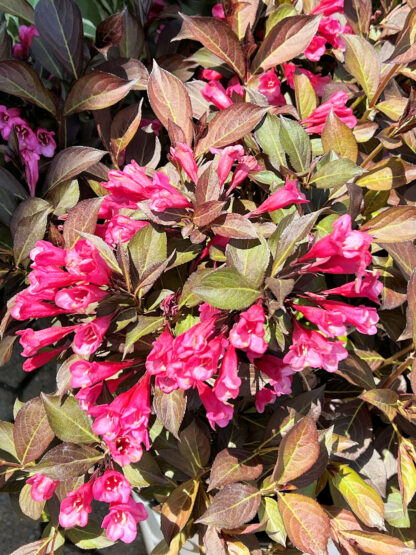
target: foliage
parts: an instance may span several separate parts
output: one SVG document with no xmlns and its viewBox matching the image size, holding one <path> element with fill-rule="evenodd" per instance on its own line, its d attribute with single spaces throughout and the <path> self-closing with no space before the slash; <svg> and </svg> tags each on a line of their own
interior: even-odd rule
<svg viewBox="0 0 416 555">
<path fill-rule="evenodd" d="M 342 553 L 413 553 L 416 548 L 416 368 L 413 361 L 416 323 L 415 99 L 415 2 L 382 1 L 374 10 L 370 0 L 316 1 L 224 0 L 224 5 L 182 0 L 178 4 L 148 1 L 0 0 L 0 121 L 2 165 L 0 169 L 0 267 L 3 297 L 7 304 L 1 325 L 0 362 L 6 363 L 19 336 L 28 373 L 54 360 L 59 364 L 55 391 L 15 405 L 14 423 L 0 422 L 1 490 L 17 498 L 21 513 L 44 524 L 42 538 L 14 553 L 55 553 L 69 540 L 85 550 L 133 540 L 146 510 L 129 496 L 132 491 L 153 502 L 160 513 L 164 539 L 154 553 L 179 553 L 186 539 L 197 533 L 201 551 L 209 554 L 299 552 L 325 555 L 330 537 Z M 90 516 L 92 498 L 111 504 L 102 524 Z"/>
</svg>

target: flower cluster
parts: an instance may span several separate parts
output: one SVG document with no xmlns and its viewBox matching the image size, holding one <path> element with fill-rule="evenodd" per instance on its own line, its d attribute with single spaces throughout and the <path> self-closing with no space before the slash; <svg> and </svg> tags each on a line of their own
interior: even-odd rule
<svg viewBox="0 0 416 555">
<path fill-rule="evenodd" d="M 29 26 L 21 25 L 19 28 L 19 36 L 20 42 L 16 43 L 13 47 L 13 53 L 14 57 L 20 60 L 27 60 L 30 54 L 30 50 L 32 45 L 33 39 L 35 36 L 39 36 L 39 33 L 35 26 Z"/>
</svg>

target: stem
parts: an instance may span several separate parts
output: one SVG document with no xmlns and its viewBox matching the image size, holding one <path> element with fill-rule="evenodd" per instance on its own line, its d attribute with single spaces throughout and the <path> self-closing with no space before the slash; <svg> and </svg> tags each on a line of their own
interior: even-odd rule
<svg viewBox="0 0 416 555">
<path fill-rule="evenodd" d="M 411 343 L 411 344 L 394 354 L 390 357 L 384 360 L 382 364 L 378 369 L 384 368 L 390 364 L 395 362 L 404 355 L 405 355 L 412 351 L 414 347 L 413 343 Z"/>
<path fill-rule="evenodd" d="M 380 142 L 376 148 L 367 156 L 361 165 L 361 167 L 365 169 L 366 167 L 384 147 L 384 145 Z"/>
<path fill-rule="evenodd" d="M 387 85 L 390 80 L 394 75 L 400 67 L 402 65 L 399 63 L 395 63 L 397 64 L 394 64 L 382 79 L 376 91 L 374 96 L 370 102 L 369 104 L 369 108 L 373 108 L 381 95 L 384 89 Z"/>
<path fill-rule="evenodd" d="M 392 385 L 397 378 L 406 370 L 411 363 L 413 359 L 411 356 L 410 358 L 408 358 L 400 365 L 397 368 L 387 379 L 383 384 L 383 388 L 385 389 Z"/>
</svg>

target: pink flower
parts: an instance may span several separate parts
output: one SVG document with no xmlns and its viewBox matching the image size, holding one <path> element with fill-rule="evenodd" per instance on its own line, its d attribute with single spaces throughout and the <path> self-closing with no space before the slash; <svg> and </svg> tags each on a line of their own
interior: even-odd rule
<svg viewBox="0 0 416 555">
<path fill-rule="evenodd" d="M 200 71 L 200 79 L 202 79 L 208 81 L 218 81 L 222 79 L 223 75 L 220 73 L 214 70 L 210 69 L 205 69 L 205 68 Z"/>
<path fill-rule="evenodd" d="M 281 106 L 287 104 L 281 92 L 281 85 L 280 81 L 276 75 L 274 69 L 264 72 L 259 78 L 260 83 L 258 87 L 258 91 L 265 96 L 269 100 L 269 104 L 276 106 Z"/>
<path fill-rule="evenodd" d="M 375 308 L 369 307 L 362 305 L 355 307 L 341 302 L 330 300 L 319 300 L 318 303 L 327 310 L 333 313 L 342 315 L 346 322 L 356 327 L 357 331 L 364 334 L 373 335 L 377 333 L 377 329 L 375 324 L 379 321 L 379 317 Z"/>
<path fill-rule="evenodd" d="M 71 388 L 82 388 L 91 386 L 116 374 L 127 367 L 134 365 L 136 361 L 132 360 L 121 362 L 104 361 L 102 362 L 95 361 L 91 362 L 87 360 L 77 360 L 71 364 L 70 368 L 71 378 Z"/>
<path fill-rule="evenodd" d="M 264 327 L 265 321 L 265 315 L 263 307 L 258 304 L 251 306 L 247 311 L 240 313 L 239 319 L 230 332 L 229 337 L 230 343 L 236 348 L 246 351 L 249 359 L 253 359 L 262 355 L 267 349 L 267 344 L 264 339 L 265 333 Z"/>
<path fill-rule="evenodd" d="M 288 85 L 294 90 L 294 75 L 296 71 L 305 75 L 309 78 L 311 84 L 315 91 L 318 96 L 323 96 L 323 87 L 331 81 L 329 76 L 322 77 L 320 73 L 315 74 L 303 68 L 295 66 L 292 62 L 283 64 L 284 72 Z"/>
<path fill-rule="evenodd" d="M 104 519 L 102 523 L 102 528 L 106 528 L 106 534 L 109 539 L 113 541 L 121 540 L 125 543 L 129 543 L 133 542 L 137 534 L 137 523 L 146 519 L 148 515 L 144 506 L 142 503 L 136 503 L 130 498 L 127 504 L 122 504 L 112 503 L 110 506 L 110 512 Z"/>
<path fill-rule="evenodd" d="M 71 288 L 65 288 L 58 291 L 55 297 L 55 304 L 61 308 L 74 313 L 85 313 L 89 306 L 93 303 L 97 303 L 104 299 L 108 294 L 108 292 L 102 290 L 98 287 L 94 285 L 78 285 Z"/>
<path fill-rule="evenodd" d="M 15 118 L 13 124 L 14 122 L 14 127 L 18 141 L 20 151 L 32 151 L 35 153 L 38 143 L 36 135 L 26 121 L 20 118 Z"/>
<path fill-rule="evenodd" d="M 227 96 L 226 91 L 222 85 L 217 81 L 210 81 L 201 91 L 202 96 L 209 102 L 210 102 L 220 109 L 225 109 L 233 104 L 232 100 Z"/>
<path fill-rule="evenodd" d="M 20 121 L 20 110 L 17 108 L 7 108 L 1 105 L 0 108 L 0 131 L 3 139 L 7 141 L 10 135 L 11 129 L 14 126 L 16 121 Z"/>
<path fill-rule="evenodd" d="M 198 168 L 195 161 L 192 149 L 186 144 L 182 143 L 178 143 L 175 148 L 173 147 L 170 148 L 170 152 L 173 160 L 179 162 L 180 165 L 193 182 L 197 185 L 198 179 Z"/>
<path fill-rule="evenodd" d="M 36 185 L 39 177 L 39 173 L 38 162 L 40 157 L 37 153 L 28 149 L 20 150 L 20 155 L 24 164 L 25 168 L 25 174 L 31 196 L 34 197 Z"/>
<path fill-rule="evenodd" d="M 38 295 L 43 299 L 48 293 L 48 300 L 53 300 L 57 289 L 61 287 L 66 287 L 75 283 L 81 281 L 81 277 L 72 274 L 58 268 L 55 269 L 50 267 L 36 267 L 33 271 L 29 273 L 28 278 L 30 285 L 28 289 L 28 292 L 33 295 Z"/>
<path fill-rule="evenodd" d="M 64 346 L 45 352 L 36 355 L 30 358 L 27 358 L 23 364 L 23 371 L 30 372 L 46 364 L 52 360 L 57 356 L 63 351 L 69 347 L 69 345 L 64 345 Z"/>
<path fill-rule="evenodd" d="M 56 326 L 35 331 L 33 329 L 29 328 L 17 331 L 16 334 L 21 336 L 20 343 L 24 349 L 21 356 L 30 357 L 36 355 L 38 351 L 42 348 L 58 341 L 65 337 L 76 329 L 77 326 L 60 327 Z"/>
<path fill-rule="evenodd" d="M 64 528 L 67 528 L 75 526 L 85 527 L 88 522 L 89 515 L 91 511 L 91 504 L 93 499 L 92 488 L 92 482 L 89 481 L 67 495 L 62 501 L 60 506 L 59 521 L 60 525 Z"/>
<path fill-rule="evenodd" d="M 346 124 L 351 130 L 356 125 L 357 120 L 352 111 L 346 104 L 348 97 L 347 92 L 339 91 L 332 95 L 328 101 L 319 106 L 306 118 L 302 122 L 306 127 L 306 131 L 309 133 L 322 133 L 328 116 L 332 109 L 338 118 Z"/>
<path fill-rule="evenodd" d="M 35 502 L 39 502 L 44 501 L 50 499 L 53 495 L 55 490 L 59 483 L 59 481 L 54 481 L 46 476 L 40 474 L 36 474 L 25 481 L 26 483 L 32 486 L 30 493 L 32 498 Z"/>
<path fill-rule="evenodd" d="M 281 359 L 272 355 L 263 355 L 262 357 L 255 360 L 255 366 L 264 374 L 269 378 L 269 384 L 273 387 L 275 396 L 280 396 L 284 394 L 290 394 L 292 391 L 292 379 L 294 370 L 291 366 L 287 364 Z M 268 396 L 265 392 L 263 395 Z"/>
<path fill-rule="evenodd" d="M 32 43 L 34 36 L 39 36 L 39 32 L 37 30 L 35 26 L 30 26 L 20 25 L 19 32 L 20 44 L 16 44 L 13 48 L 13 55 L 18 59 L 25 60 L 29 57 L 29 53 Z"/>
<path fill-rule="evenodd" d="M 232 191 L 236 187 L 248 176 L 250 172 L 260 171 L 263 169 L 257 162 L 256 158 L 251 155 L 247 155 L 241 157 L 238 165 L 233 175 L 229 188 L 227 192 L 228 197 Z"/>
<path fill-rule="evenodd" d="M 326 16 L 328 16 L 338 12 L 339 13 L 344 13 L 344 0 L 321 0 L 321 2 L 309 13 L 314 14 L 319 14 L 323 13 Z"/>
<path fill-rule="evenodd" d="M 256 409 L 258 413 L 263 413 L 267 404 L 271 404 L 275 401 L 277 396 L 275 392 L 268 387 L 264 387 L 255 394 L 255 403 Z"/>
<path fill-rule="evenodd" d="M 348 353 L 346 350 L 342 341 L 331 341 L 322 336 L 319 332 L 305 328 L 299 324 L 294 319 L 294 328 L 292 340 L 293 342 L 283 360 L 287 364 L 291 366 L 295 371 L 300 371 L 309 366 L 313 368 L 322 368 L 330 372 L 335 372 L 338 368 L 339 361 L 348 357 Z"/>
<path fill-rule="evenodd" d="M 315 35 L 311 42 L 305 51 L 305 57 L 312 61 L 319 61 L 322 56 L 326 50 L 326 39 L 318 35 Z"/>
<path fill-rule="evenodd" d="M 310 321 L 316 325 L 323 333 L 329 337 L 335 337 L 344 335 L 346 332 L 346 328 L 344 324 L 345 318 L 343 314 L 339 312 L 331 312 L 315 306 L 310 306 L 294 305 L 294 307 Z"/>
<path fill-rule="evenodd" d="M 152 375 L 156 375 L 166 371 L 171 362 L 172 356 L 173 337 L 167 329 L 153 342 L 153 348 L 146 360 L 146 370 Z"/>
<path fill-rule="evenodd" d="M 292 204 L 301 204 L 310 202 L 306 198 L 304 194 L 299 192 L 296 180 L 292 181 L 291 182 L 287 176 L 285 186 L 275 192 L 255 210 L 249 213 L 246 217 L 250 217 L 277 210 Z"/>
<path fill-rule="evenodd" d="M 226 351 L 223 358 L 218 378 L 216 379 L 213 391 L 217 398 L 224 403 L 231 398 L 237 398 L 241 384 L 241 380 L 238 375 L 238 361 L 236 352 L 234 347 L 231 344 Z"/>
<path fill-rule="evenodd" d="M 192 206 L 188 199 L 169 183 L 169 177 L 165 174 L 161 172 L 155 172 L 153 176 L 153 185 L 149 192 L 150 194 L 148 198 L 151 200 L 149 207 L 156 212 L 162 212 L 169 208 L 188 208 Z"/>
<path fill-rule="evenodd" d="M 75 353 L 83 356 L 87 356 L 95 352 L 101 344 L 113 317 L 113 313 L 109 315 L 97 318 L 87 323 L 76 326 L 73 344 L 73 349 Z"/>
<path fill-rule="evenodd" d="M 220 401 L 208 385 L 201 381 L 197 383 L 197 388 L 202 402 L 206 410 L 206 415 L 213 430 L 216 424 L 221 428 L 226 427 L 232 418 L 233 414 L 233 406 Z"/>
<path fill-rule="evenodd" d="M 41 266 L 51 267 L 58 266 L 65 266 L 66 262 L 66 251 L 63 249 L 55 246 L 51 243 L 43 240 L 39 240 L 31 251 L 30 253 L 30 257 L 33 261 L 32 268 L 37 268 Z"/>
<path fill-rule="evenodd" d="M 312 247 L 309 252 L 298 260 L 300 264 L 316 257 L 317 261 L 306 268 L 302 271 L 320 271 L 330 273 L 355 273 L 360 277 L 364 275 L 366 266 L 370 263 L 372 258 L 368 248 L 373 240 L 370 234 L 358 231 L 353 231 L 351 227 L 351 219 L 349 215 L 345 214 L 337 219 L 333 225 L 333 232 L 317 241 Z"/>
<path fill-rule="evenodd" d="M 118 436 L 115 440 L 105 440 L 108 446 L 112 457 L 121 467 L 141 460 L 143 453 L 143 449 L 141 445 L 141 441 L 134 438 L 132 434 L 126 434 L 122 436 Z"/>
<path fill-rule="evenodd" d="M 216 154 L 220 156 L 217 171 L 221 186 L 223 185 L 230 173 L 232 166 L 235 161 L 240 161 L 245 154 L 244 149 L 241 145 L 235 145 L 233 146 L 229 146 L 222 149 L 210 148 L 211 153 Z"/>
<path fill-rule="evenodd" d="M 216 3 L 212 8 L 212 14 L 214 18 L 219 19 L 225 21 L 225 15 L 223 5 L 220 3 Z"/>
<path fill-rule="evenodd" d="M 85 387 L 81 388 L 79 392 L 74 396 L 78 401 L 81 408 L 89 413 L 90 410 L 99 397 L 101 393 L 103 386 L 103 382 L 100 382 L 90 387 Z"/>
<path fill-rule="evenodd" d="M 151 4 L 151 8 L 148 14 L 148 22 L 152 21 L 158 17 L 163 11 L 166 7 L 165 1 L 161 0 L 154 0 Z"/>
<path fill-rule="evenodd" d="M 95 499 L 109 503 L 127 503 L 131 494 L 131 485 L 121 473 L 113 470 L 107 471 L 102 475 L 96 479 L 93 485 L 93 494 Z"/>
<path fill-rule="evenodd" d="M 106 285 L 110 282 L 111 270 L 101 256 L 97 248 L 87 240 L 83 239 L 79 239 L 73 248 L 68 251 L 67 256 L 66 268 L 70 274 L 95 285 Z"/>
<path fill-rule="evenodd" d="M 380 304 L 379 297 L 383 290 L 383 284 L 378 280 L 378 276 L 371 273 L 364 276 L 361 280 L 356 280 L 334 288 L 322 291 L 323 294 L 337 294 L 346 297 L 366 297 L 378 304 Z"/>
<path fill-rule="evenodd" d="M 119 215 L 113 217 L 110 221 L 103 225 L 103 239 L 110 245 L 117 245 L 119 242 L 122 243 L 128 242 L 135 234 L 139 230 L 148 224 L 148 222 L 139 220 L 135 220 L 124 215 L 119 214 Z"/>
<path fill-rule="evenodd" d="M 11 310 L 11 316 L 17 320 L 22 321 L 31 318 L 38 318 L 55 316 L 66 312 L 67 311 L 50 303 L 42 302 L 37 295 L 31 294 L 27 289 L 15 296 L 14 305 Z"/>
<path fill-rule="evenodd" d="M 38 128 L 36 134 L 38 142 L 36 150 L 37 154 L 42 155 L 46 157 L 53 157 L 56 149 L 56 144 L 53 138 L 55 133 L 42 128 Z"/>
<path fill-rule="evenodd" d="M 227 86 L 226 93 L 229 98 L 231 98 L 234 93 L 243 98 L 245 97 L 245 93 L 244 89 L 241 84 L 239 79 L 238 76 L 234 76 L 234 77 L 230 79 Z"/>
</svg>

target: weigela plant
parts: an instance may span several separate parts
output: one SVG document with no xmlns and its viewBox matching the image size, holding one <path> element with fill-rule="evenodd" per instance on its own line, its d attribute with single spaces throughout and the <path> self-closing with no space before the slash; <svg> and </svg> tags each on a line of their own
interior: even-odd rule
<svg viewBox="0 0 416 555">
<path fill-rule="evenodd" d="M 207 554 L 301 552 L 324 555 L 331 539 L 342 554 L 410 554 L 416 551 L 416 369 L 413 364 L 416 312 L 415 102 L 413 98 L 416 4 L 342 0 L 189 2 L 109 1 L 39 0 L 34 8 L 24 0 L 0 6 L 8 12 L 0 28 L 0 127 L 4 163 L 0 175 L 2 237 L 1 256 L 2 288 L 7 305 L 1 325 L 1 361 L 6 364 L 18 343 L 29 380 L 41 367 L 57 368 L 56 391 L 14 405 L 14 422 L 0 422 L 1 489 L 19 498 L 20 511 L 43 524 L 42 538 L 14 553 L 57 553 L 67 540 L 86 550 L 135 540 L 138 526 L 152 509 L 160 513 L 163 538 L 153 553 L 178 553 L 189 537 Z M 105 505 L 105 516 L 97 520 L 96 501 Z"/>
</svg>

